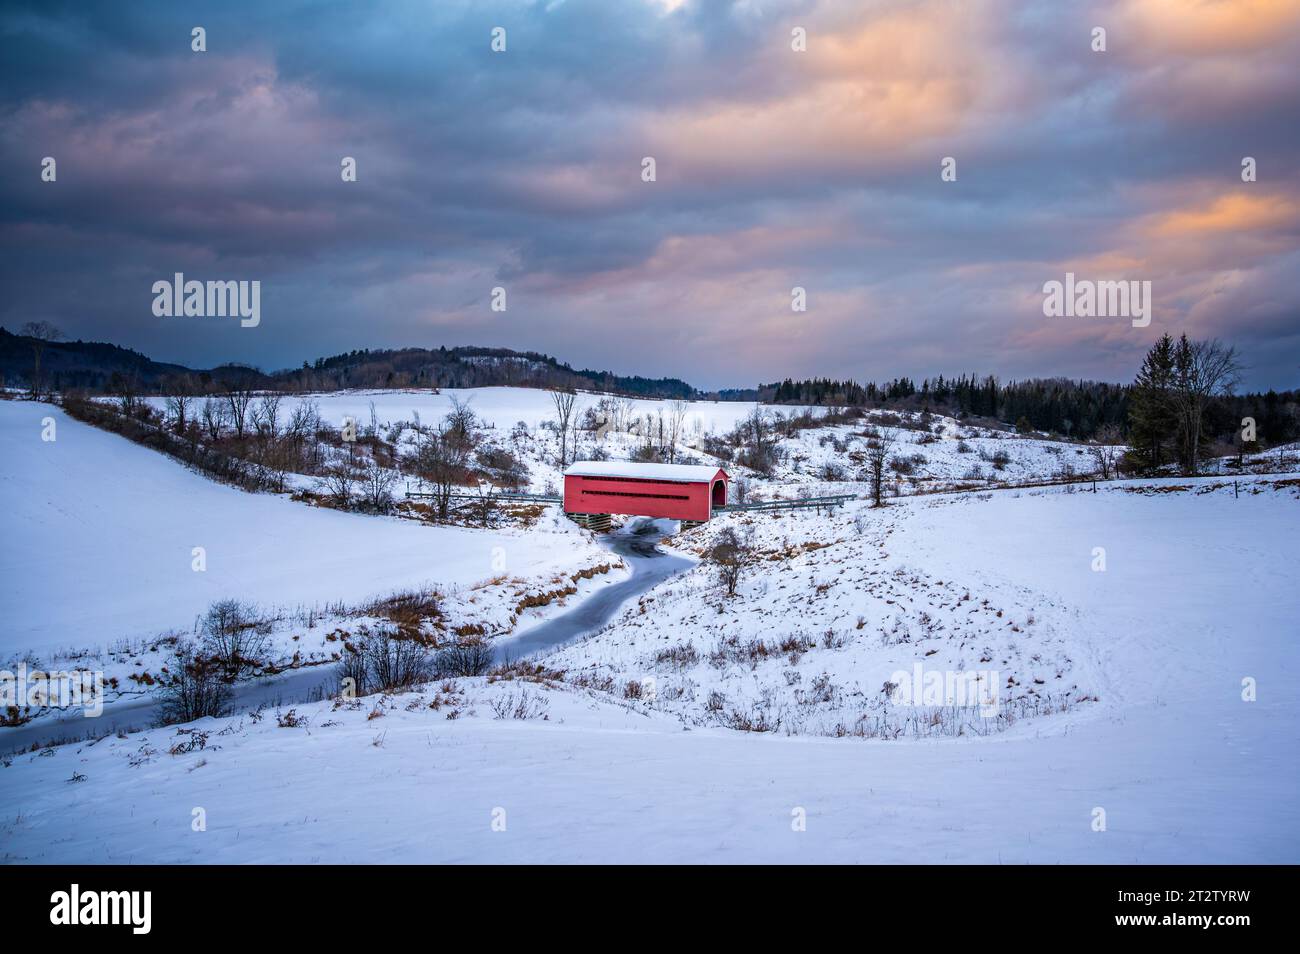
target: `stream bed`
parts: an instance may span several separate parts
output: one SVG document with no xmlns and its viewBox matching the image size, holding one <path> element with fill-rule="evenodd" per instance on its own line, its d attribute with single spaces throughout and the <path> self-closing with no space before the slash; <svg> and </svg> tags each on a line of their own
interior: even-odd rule
<svg viewBox="0 0 1300 954">
<path fill-rule="evenodd" d="M 536 656 L 595 632 L 605 625 L 624 603 L 693 565 L 691 560 L 660 551 L 657 544 L 669 533 L 671 522 L 641 519 L 601 538 L 606 547 L 626 561 L 633 572 L 628 579 L 602 588 L 560 614 L 519 633 L 496 642 L 494 661 L 498 663 Z M 154 694 L 106 702 L 101 716 L 88 719 L 80 710 L 52 719 L 47 719 L 16 727 L 0 729 L 0 753 L 26 751 L 50 745 L 87 740 L 119 732 L 139 731 L 158 725 L 161 705 Z M 335 664 L 292 670 L 278 675 L 235 684 L 229 704 L 231 715 L 263 707 L 275 707 L 320 700 L 334 691 L 337 678 Z"/>
</svg>

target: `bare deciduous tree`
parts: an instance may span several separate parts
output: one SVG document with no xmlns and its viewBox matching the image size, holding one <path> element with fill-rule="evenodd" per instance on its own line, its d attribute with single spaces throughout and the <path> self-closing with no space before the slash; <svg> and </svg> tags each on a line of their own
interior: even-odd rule
<svg viewBox="0 0 1300 954">
<path fill-rule="evenodd" d="M 319 482 L 321 487 L 334 501 L 337 506 L 344 508 L 350 506 L 354 488 L 359 478 L 356 466 L 351 460 L 335 459 L 327 465 Z"/>
<path fill-rule="evenodd" d="M 313 439 L 321 425 L 321 421 L 318 404 L 314 401 L 307 400 L 294 404 L 285 426 L 284 435 L 285 439 L 290 445 L 297 462 L 314 468 L 319 461 L 315 459 L 304 461 L 304 450 L 310 447 L 312 458 L 318 453 L 319 447 Z"/>
<path fill-rule="evenodd" d="M 272 440 L 278 438 L 279 428 L 279 411 L 281 403 L 281 395 L 276 392 L 268 392 L 263 394 L 251 411 L 251 421 L 254 429 Z"/>
<path fill-rule="evenodd" d="M 1096 442 L 1091 448 L 1092 455 L 1097 466 L 1098 472 L 1103 480 L 1110 480 L 1117 476 L 1117 466 L 1124 449 L 1122 432 L 1117 424 L 1106 424 L 1097 429 Z"/>
<path fill-rule="evenodd" d="M 470 407 L 470 398 L 462 399 L 450 395 L 451 408 L 444 417 L 445 429 L 450 438 L 471 445 L 475 442 L 474 434 L 478 426 L 478 417 Z"/>
<path fill-rule="evenodd" d="M 210 441 L 217 441 L 225 424 L 225 404 L 220 400 L 213 397 L 207 397 L 202 404 L 200 414 L 203 429 L 206 433 Z"/>
<path fill-rule="evenodd" d="M 743 449 L 738 458 L 738 462 L 762 474 L 770 474 L 777 462 L 777 432 L 773 422 L 761 409 L 756 407 L 744 420 L 739 423 L 732 435 L 734 443 Z"/>
<path fill-rule="evenodd" d="M 489 526 L 495 507 L 495 500 L 492 495 L 495 489 L 490 483 L 480 482 L 476 484 L 474 506 L 478 513 L 481 525 L 485 528 Z"/>
<path fill-rule="evenodd" d="M 744 504 L 748 501 L 749 482 L 744 476 L 740 476 L 731 482 L 730 487 L 730 494 L 733 499 L 730 502 L 737 504 Z"/>
<path fill-rule="evenodd" d="M 190 409 L 195 399 L 193 382 L 189 375 L 183 374 L 165 376 L 161 382 L 165 400 L 165 406 L 173 421 L 175 433 L 185 435 L 189 423 Z"/>
<path fill-rule="evenodd" d="M 629 398 L 618 398 L 613 401 L 612 408 L 614 413 L 615 429 L 620 432 L 625 432 L 629 430 L 635 408 L 634 402 Z"/>
<path fill-rule="evenodd" d="M 267 642 L 269 626 L 259 619 L 254 609 L 234 599 L 223 599 L 212 604 L 202 621 L 201 632 L 204 649 L 222 668 L 228 680 L 233 680 L 257 666 L 260 662 Z"/>
<path fill-rule="evenodd" d="M 708 559 L 716 568 L 720 584 L 724 586 L 727 596 L 734 596 L 744 567 L 750 558 L 751 550 L 750 541 L 737 532 L 734 527 L 726 527 L 718 535 L 714 544 L 708 552 Z"/>
<path fill-rule="evenodd" d="M 470 447 L 454 434 L 445 429 L 427 433 L 416 454 L 413 463 L 414 472 L 424 481 L 432 487 L 440 519 L 447 519 L 453 489 L 466 481 Z"/>
<path fill-rule="evenodd" d="M 866 455 L 868 478 L 872 496 L 873 507 L 885 506 L 884 497 L 885 471 L 889 456 L 896 439 L 893 430 L 886 428 L 879 428 L 876 436 L 870 439 Z"/>
<path fill-rule="evenodd" d="M 242 439 L 245 435 L 249 413 L 249 409 L 253 396 L 252 390 L 242 386 L 231 386 L 225 397 L 230 422 L 234 429 L 236 437 Z"/>
<path fill-rule="evenodd" d="M 217 717 L 225 714 L 231 691 L 223 679 L 220 666 L 212 659 L 199 652 L 187 641 L 176 646 L 168 668 L 172 680 L 163 686 L 160 697 L 160 721 L 165 725 L 189 722 L 206 717 Z"/>
<path fill-rule="evenodd" d="M 392 488 L 398 478 L 396 472 L 381 465 L 372 455 L 361 467 L 360 476 L 361 496 L 364 503 L 368 508 L 378 513 L 387 513 L 392 507 Z"/>
<path fill-rule="evenodd" d="M 576 394 L 572 389 L 551 391 L 556 419 L 556 428 L 559 439 L 559 469 L 563 470 L 567 464 L 568 436 L 572 423 Z"/>
<path fill-rule="evenodd" d="M 120 410 L 124 415 L 134 417 L 139 409 L 139 390 L 134 375 L 130 373 L 113 372 L 109 381 L 109 390 L 118 399 Z"/>
<path fill-rule="evenodd" d="M 668 451 L 669 463 L 675 463 L 677 445 L 683 434 L 684 424 L 687 415 L 688 407 L 686 401 L 676 400 L 669 405 L 669 420 Z"/>
<path fill-rule="evenodd" d="M 1173 398 L 1185 439 L 1185 466 L 1188 473 L 1194 475 L 1198 472 L 1200 444 L 1206 407 L 1213 397 L 1231 394 L 1239 380 L 1241 368 L 1235 349 L 1216 340 L 1191 342 L 1183 335 L 1175 351 L 1175 380 Z"/>
<path fill-rule="evenodd" d="M 33 374 L 30 389 L 33 396 L 38 396 L 41 392 L 41 359 L 47 346 L 64 338 L 63 332 L 50 322 L 41 320 L 25 323 L 20 330 L 20 334 L 31 339 L 34 361 Z"/>
</svg>

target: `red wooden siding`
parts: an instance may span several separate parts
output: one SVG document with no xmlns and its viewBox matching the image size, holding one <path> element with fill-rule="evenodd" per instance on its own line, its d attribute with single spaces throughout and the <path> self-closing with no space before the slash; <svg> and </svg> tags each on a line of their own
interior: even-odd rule
<svg viewBox="0 0 1300 954">
<path fill-rule="evenodd" d="M 657 480 L 637 477 L 609 476 L 565 475 L 564 508 L 566 512 L 585 514 L 621 514 L 685 520 L 706 521 L 711 517 L 714 486 L 720 484 L 719 505 L 726 502 L 726 474 L 720 470 L 713 480 L 701 481 Z"/>
</svg>

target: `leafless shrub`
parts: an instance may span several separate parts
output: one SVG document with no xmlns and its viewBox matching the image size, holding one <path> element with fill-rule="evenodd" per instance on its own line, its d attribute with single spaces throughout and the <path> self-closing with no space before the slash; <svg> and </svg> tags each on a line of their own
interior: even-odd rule
<svg viewBox="0 0 1300 954">
<path fill-rule="evenodd" d="M 477 642 L 463 642 L 442 649 L 434 656 L 433 669 L 435 678 L 470 677 L 484 675 L 491 666 L 494 654 L 488 645 Z"/>
<path fill-rule="evenodd" d="M 509 719 L 526 720 L 536 718 L 546 718 L 549 707 L 549 703 L 545 698 L 526 689 L 521 689 L 517 692 L 511 692 L 494 699 L 491 705 L 497 719 Z"/>
<path fill-rule="evenodd" d="M 307 718 L 298 714 L 295 709 L 291 708 L 286 712 L 281 713 L 277 711 L 277 723 L 280 728 L 290 728 L 305 727 L 309 724 Z"/>
<path fill-rule="evenodd" d="M 270 631 L 270 624 L 259 619 L 254 608 L 235 599 L 224 599 L 213 603 L 202 620 L 200 629 L 203 648 L 222 668 L 227 679 L 234 680 L 260 665 Z"/>
<path fill-rule="evenodd" d="M 339 459 L 331 462 L 325 467 L 323 475 L 318 482 L 321 489 L 332 499 L 336 506 L 345 509 L 350 506 L 355 488 L 361 476 L 354 464 L 346 460 Z"/>
<path fill-rule="evenodd" d="M 1104 481 L 1118 476 L 1118 466 L 1119 460 L 1125 449 L 1122 445 L 1122 434 L 1117 424 L 1106 424 L 1099 428 L 1096 435 L 1096 442 L 1090 447 L 1098 473 Z"/>
<path fill-rule="evenodd" d="M 891 469 L 899 475 L 908 476 L 914 474 L 917 468 L 923 466 L 927 463 L 927 459 L 922 454 L 913 454 L 891 458 L 889 464 Z"/>
<path fill-rule="evenodd" d="M 678 670 L 692 667 L 698 663 L 700 656 L 693 643 L 685 643 L 659 651 L 656 655 L 656 663 L 669 665 Z"/>
<path fill-rule="evenodd" d="M 737 709 L 733 709 L 720 717 L 724 725 L 737 731 L 758 732 L 772 732 L 778 728 L 779 722 L 773 719 L 766 706 L 754 704 L 748 712 Z"/>
<path fill-rule="evenodd" d="M 504 448 L 491 446 L 480 450 L 477 456 L 478 465 L 486 473 L 493 484 L 507 488 L 516 488 L 528 483 L 528 468 L 515 454 Z"/>
<path fill-rule="evenodd" d="M 210 733 L 200 731 L 196 729 L 177 729 L 178 740 L 170 747 L 169 754 L 175 756 L 205 749 Z"/>
<path fill-rule="evenodd" d="M 581 671 L 566 677 L 566 682 L 576 687 L 594 690 L 599 692 L 612 693 L 616 686 L 614 679 L 607 673 L 598 674 L 587 671 Z"/>
<path fill-rule="evenodd" d="M 398 474 L 394 471 L 381 465 L 374 457 L 370 457 L 359 467 L 359 481 L 361 501 L 366 508 L 376 513 L 387 513 L 392 508 L 393 500 L 392 489 L 397 480 Z"/>
<path fill-rule="evenodd" d="M 209 657 L 198 653 L 190 643 L 178 643 L 168 666 L 172 679 L 162 687 L 159 710 L 160 725 L 189 722 L 206 717 L 217 717 L 225 713 L 230 696 L 230 690 L 223 676 L 222 668 Z"/>
<path fill-rule="evenodd" d="M 993 468 L 999 471 L 1004 470 L 1007 465 L 1012 461 L 1009 452 L 1000 448 L 992 453 L 985 451 L 981 451 L 979 455 L 981 460 L 992 464 Z"/>
<path fill-rule="evenodd" d="M 356 695 L 360 696 L 409 688 L 431 678 L 434 667 L 424 646 L 418 641 L 404 638 L 385 626 L 372 629 L 361 626 L 357 636 L 347 642 L 337 671 L 340 680 L 351 679 Z"/>
<path fill-rule="evenodd" d="M 558 682 L 564 679 L 565 671 L 546 668 L 545 664 L 520 660 L 515 660 L 492 667 L 488 674 L 488 682 L 509 681 L 518 680 L 545 684 Z"/>
<path fill-rule="evenodd" d="M 349 643 L 345 645 L 336 669 L 336 675 L 341 688 L 346 687 L 353 693 L 357 695 L 367 694 L 369 681 L 369 671 L 366 657 L 355 644 Z"/>
<path fill-rule="evenodd" d="M 432 488 L 439 519 L 446 520 L 449 515 L 451 496 L 457 486 L 466 484 L 469 480 L 468 465 L 473 448 L 472 436 L 461 432 L 452 414 L 441 429 L 426 433 L 424 439 L 411 463 L 412 470 L 428 485 Z"/>
<path fill-rule="evenodd" d="M 770 475 L 781 458 L 775 421 L 760 408 L 755 408 L 748 417 L 739 423 L 731 435 L 732 444 L 742 449 L 736 458 L 737 462 L 763 475 Z"/>
<path fill-rule="evenodd" d="M 714 546 L 708 551 L 707 558 L 716 568 L 719 580 L 724 587 L 729 597 L 735 595 L 743 567 L 750 561 L 752 548 L 750 540 L 736 531 L 735 527 L 726 527 L 718 536 Z"/>
</svg>

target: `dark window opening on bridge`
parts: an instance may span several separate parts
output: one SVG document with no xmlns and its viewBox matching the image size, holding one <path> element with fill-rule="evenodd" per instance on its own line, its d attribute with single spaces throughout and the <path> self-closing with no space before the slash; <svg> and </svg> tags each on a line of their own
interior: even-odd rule
<svg viewBox="0 0 1300 954">
<path fill-rule="evenodd" d="M 685 495 L 663 494 L 643 492 L 633 492 L 603 491 L 582 489 L 583 496 L 606 496 L 661 499 L 682 500 L 689 500 L 689 497 Z"/>
</svg>

